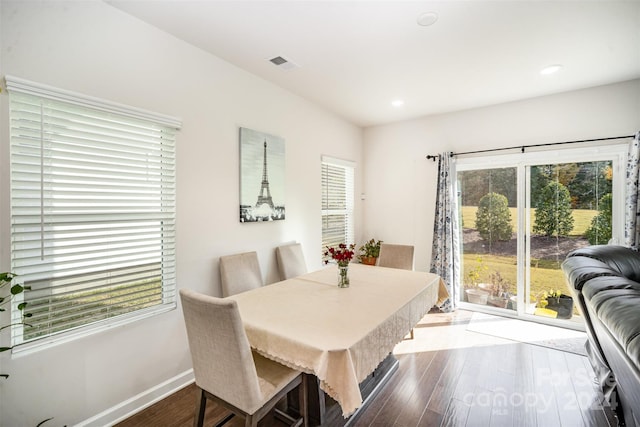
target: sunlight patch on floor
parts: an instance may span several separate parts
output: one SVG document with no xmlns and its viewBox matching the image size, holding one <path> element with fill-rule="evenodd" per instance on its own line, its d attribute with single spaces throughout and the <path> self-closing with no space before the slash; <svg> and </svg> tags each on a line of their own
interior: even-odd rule
<svg viewBox="0 0 640 427">
<path fill-rule="evenodd" d="M 493 336 L 467 331 L 467 327 L 473 313 L 465 310 L 458 310 L 454 313 L 432 313 L 425 315 L 414 329 L 414 340 L 406 339 L 395 346 L 394 354 L 407 354 L 421 352 L 427 352 L 447 349 L 464 348 L 489 345 L 512 344 L 513 341 Z"/>
<path fill-rule="evenodd" d="M 414 339 L 405 339 L 395 347 L 394 354 L 405 354 L 479 346 L 509 344 L 519 342 L 543 345 L 560 350 L 573 352 L 578 354 L 583 353 L 583 347 L 587 335 L 583 332 L 516 319 L 463 310 L 458 310 L 453 313 L 432 313 L 425 315 L 414 329 Z"/>
<path fill-rule="evenodd" d="M 553 339 L 586 338 L 586 333 L 570 329 L 545 325 L 537 323 L 476 312 L 472 316 L 468 329 L 472 331 L 486 334 L 495 335 L 509 339 L 526 342 L 539 341 Z"/>
</svg>

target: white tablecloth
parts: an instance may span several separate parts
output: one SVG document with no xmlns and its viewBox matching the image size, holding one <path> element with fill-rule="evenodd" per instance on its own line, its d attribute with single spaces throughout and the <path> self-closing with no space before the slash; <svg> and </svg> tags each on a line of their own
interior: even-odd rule
<svg viewBox="0 0 640 427">
<path fill-rule="evenodd" d="M 345 418 L 353 413 L 362 403 L 359 385 L 379 364 L 438 300 L 438 293 L 444 289 L 439 276 L 428 273 L 353 264 L 349 266 L 350 288 L 337 288 L 338 272 L 335 265 L 321 270 L 229 297 L 237 301 L 251 347 L 266 357 L 318 377 L 321 388 L 340 404 Z"/>
</svg>

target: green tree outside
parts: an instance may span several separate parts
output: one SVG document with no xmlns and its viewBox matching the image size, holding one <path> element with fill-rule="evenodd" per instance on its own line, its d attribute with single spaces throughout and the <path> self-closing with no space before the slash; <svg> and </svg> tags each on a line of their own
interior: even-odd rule
<svg viewBox="0 0 640 427">
<path fill-rule="evenodd" d="M 458 174 L 459 180 L 461 200 L 461 205 L 466 206 L 477 206 L 481 198 L 487 194 L 493 192 L 504 195 L 508 201 L 508 206 L 515 207 L 517 203 L 516 168 L 513 167 L 509 168 L 503 168 L 465 171 Z"/>
<path fill-rule="evenodd" d="M 531 198 L 532 206 L 536 208 L 538 207 L 542 199 L 542 191 L 550 182 L 557 181 L 567 187 L 576 179 L 581 169 L 579 165 L 575 163 L 563 164 L 539 165 L 531 168 Z"/>
<path fill-rule="evenodd" d="M 589 243 L 593 245 L 601 244 L 605 244 L 612 238 L 612 194 L 608 193 L 601 197 L 598 208 L 599 213 L 596 216 L 592 218 L 590 227 L 585 231 L 585 236 L 589 241 Z"/>
<path fill-rule="evenodd" d="M 548 237 L 555 236 L 568 236 L 573 228 L 574 220 L 572 215 L 571 202 L 571 197 L 568 189 L 564 185 L 557 181 L 551 181 L 541 190 L 537 208 L 535 210 L 535 221 L 533 227 L 533 232 L 537 234 L 541 234 Z"/>
<path fill-rule="evenodd" d="M 602 196 L 612 191 L 612 178 L 613 174 L 611 160 L 604 162 L 594 162 L 582 163 L 579 171 L 575 179 L 567 186 L 572 196 L 572 207 L 575 209 L 596 209 L 600 202 Z"/>
<path fill-rule="evenodd" d="M 497 241 L 507 241 L 511 239 L 513 231 L 511 220 L 511 214 L 508 205 L 508 200 L 504 195 L 492 192 L 487 194 L 480 199 L 476 213 L 476 226 L 482 239 L 491 243 Z"/>
</svg>

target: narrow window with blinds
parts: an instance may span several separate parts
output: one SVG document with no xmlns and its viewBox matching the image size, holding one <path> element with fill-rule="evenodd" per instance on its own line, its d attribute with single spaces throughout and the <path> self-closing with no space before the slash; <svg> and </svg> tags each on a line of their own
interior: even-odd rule
<svg viewBox="0 0 640 427">
<path fill-rule="evenodd" d="M 13 326 L 12 345 L 42 342 L 45 337 L 68 337 L 175 308 L 175 133 L 181 124 L 175 119 L 13 78 L 7 76 L 7 87 L 10 95 L 11 187 L 11 267 L 27 290 L 14 303 L 13 320 L 19 322 L 21 317 L 16 304 L 26 302 L 27 324 Z"/>
<path fill-rule="evenodd" d="M 321 255 L 327 246 L 336 246 L 341 243 L 349 244 L 354 243 L 354 163 L 348 161 L 322 156 L 322 240 Z"/>
</svg>

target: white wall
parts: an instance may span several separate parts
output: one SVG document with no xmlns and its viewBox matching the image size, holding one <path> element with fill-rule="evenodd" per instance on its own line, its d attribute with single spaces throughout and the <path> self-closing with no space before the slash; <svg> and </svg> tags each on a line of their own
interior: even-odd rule
<svg viewBox="0 0 640 427">
<path fill-rule="evenodd" d="M 295 96 L 149 26 L 101 2 L 16 2 L 0 1 L 0 77 L 7 74 L 182 118 L 184 125 L 178 136 L 177 162 L 178 194 L 178 284 L 214 295 L 219 294 L 217 259 L 220 255 L 257 249 L 266 283 L 277 280 L 273 247 L 284 241 L 298 240 L 303 244 L 309 268 L 320 267 L 320 156 L 324 154 L 356 161 L 356 195 L 365 192 L 365 202 L 356 197 L 356 240 L 374 237 L 390 242 L 416 244 L 416 268 L 428 270 L 431 245 L 436 166 L 424 156 L 448 150 L 458 151 L 635 133 L 640 127 L 640 80 L 497 106 L 430 117 L 364 130 L 364 151 L 361 130 Z M 75 425 L 187 371 L 190 365 L 181 312 L 175 311 L 32 354 L 16 357 L 2 352 L 0 372 L 12 374 L 9 380 L 0 380 L 0 426 L 35 425 L 45 418 L 56 417 L 45 426 Z M 239 224 L 238 219 L 238 129 L 242 126 L 281 136 L 286 140 L 287 172 L 287 220 L 268 224 Z M 0 104 L 0 271 L 9 270 L 9 224 L 7 94 L 3 89 Z"/>
<path fill-rule="evenodd" d="M 362 130 L 306 101 L 133 18 L 102 2 L 16 2 L 1 0 L 1 40 L 0 75 L 10 75 L 182 118 L 183 126 L 177 141 L 177 235 L 178 285 L 219 296 L 218 256 L 257 249 L 266 283 L 276 281 L 276 266 L 273 248 L 281 242 L 297 240 L 302 243 L 309 268 L 320 268 L 321 225 L 320 220 L 320 159 L 322 154 L 356 161 L 356 195 L 361 193 Z M 34 426 L 44 418 L 55 417 L 46 426 L 74 425 L 189 370 L 191 366 L 180 309 L 21 357 L 2 352 L 0 372 L 12 375 L 8 380 L 0 380 L 0 426 Z M 238 128 L 242 126 L 281 136 L 286 142 L 286 220 L 267 224 L 240 224 L 238 220 L 239 165 Z M 0 95 L 2 122 L 0 152 L 0 271 L 9 270 L 8 109 L 8 95 L 5 89 Z M 361 223 L 361 202 L 356 199 L 356 225 Z"/>
<path fill-rule="evenodd" d="M 415 244 L 416 269 L 425 271 L 429 269 L 433 231 L 434 206 L 436 194 L 437 164 L 425 158 L 427 154 L 436 154 L 446 151 L 460 152 L 503 147 L 628 135 L 632 135 L 640 129 L 640 79 L 626 82 L 476 109 L 426 117 L 394 124 L 364 129 L 364 188 L 365 192 L 363 237 L 381 239 L 390 243 Z"/>
</svg>

